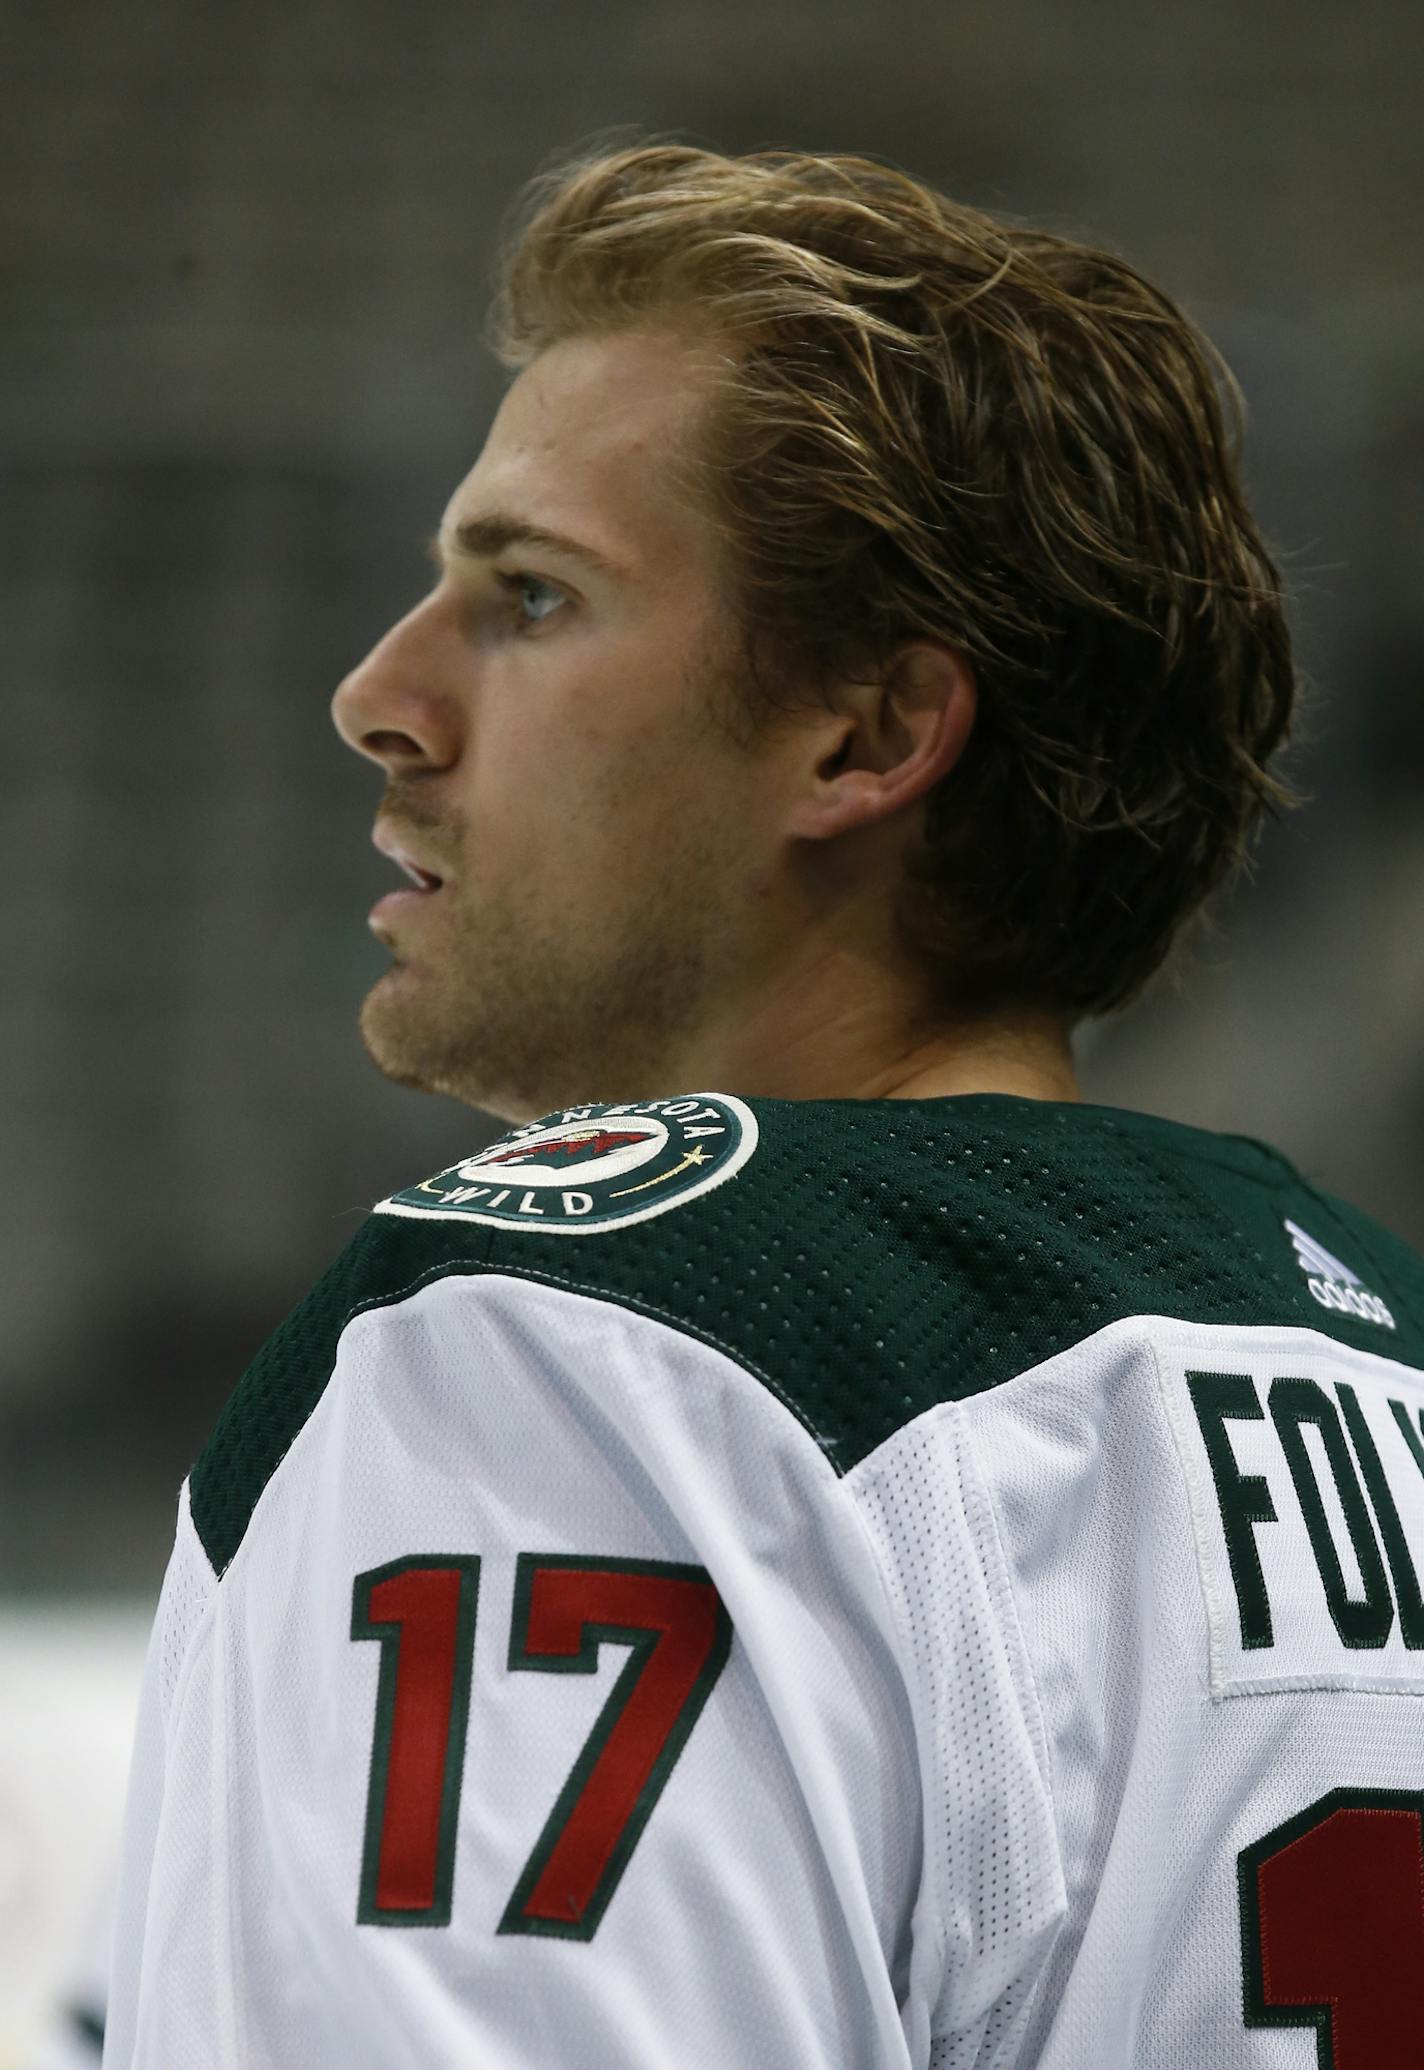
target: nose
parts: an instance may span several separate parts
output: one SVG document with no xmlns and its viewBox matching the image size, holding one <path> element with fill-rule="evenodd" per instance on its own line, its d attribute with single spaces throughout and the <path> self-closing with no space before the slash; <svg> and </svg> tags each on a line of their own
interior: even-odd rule
<svg viewBox="0 0 1424 2070">
<path fill-rule="evenodd" d="M 458 758 L 463 726 L 454 678 L 459 662 L 455 633 L 444 622 L 436 597 L 428 597 L 391 628 L 358 666 L 336 688 L 331 707 L 334 726 L 347 745 L 393 774 L 445 768 Z"/>
</svg>

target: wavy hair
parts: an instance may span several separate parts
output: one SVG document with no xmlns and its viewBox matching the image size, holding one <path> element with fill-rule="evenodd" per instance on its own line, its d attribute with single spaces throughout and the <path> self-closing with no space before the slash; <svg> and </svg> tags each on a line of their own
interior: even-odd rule
<svg viewBox="0 0 1424 2070">
<path fill-rule="evenodd" d="M 903 172 L 862 156 L 767 149 L 735 157 L 657 138 L 612 145 L 606 134 L 547 164 L 522 188 L 504 221 L 484 342 L 508 371 L 564 339 L 659 327 L 729 347 L 695 446 L 669 464 L 721 536 L 740 660 L 716 716 L 744 744 L 817 703 L 834 708 L 837 683 L 877 681 L 898 644 L 922 636 L 950 642 L 971 663 L 980 692 L 973 732 L 955 768 L 931 790 L 896 893 L 898 935 L 942 1011 L 1045 1010 L 1073 1021 L 1127 1005 L 1164 961 L 1185 923 L 1248 867 L 1261 817 L 1307 802 L 1265 767 L 1290 730 L 1297 687 L 1279 579 L 1237 475 L 1245 404 L 1227 363 L 1176 303 L 1119 255 L 953 201 Z"/>
</svg>

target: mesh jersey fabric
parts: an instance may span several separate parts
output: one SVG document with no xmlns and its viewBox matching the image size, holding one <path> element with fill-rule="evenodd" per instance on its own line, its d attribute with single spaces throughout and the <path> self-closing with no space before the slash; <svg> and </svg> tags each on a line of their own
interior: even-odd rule
<svg viewBox="0 0 1424 2070">
<path fill-rule="evenodd" d="M 1424 1452 L 1410 1449 L 1424 1383 L 1424 1268 L 1407 1246 L 1259 1145 L 1116 1110 L 982 1096 L 923 1102 L 750 1102 L 698 1096 L 564 1112 L 565 1124 L 752 1111 L 755 1148 L 710 1191 L 577 1239 L 462 1216 L 468 1187 L 432 1191 L 440 1219 L 378 1210 L 245 1376 L 187 1483 L 150 1657 L 131 1787 L 106 2064 L 709 2064 L 1263 2066 L 1297 2063 L 1314 2001 L 1284 1998 L 1291 1909 L 1322 1834 L 1366 1882 L 1379 1835 L 1403 1836 L 1424 1760 L 1406 1567 L 1424 1556 Z M 571 1861 L 566 1835 L 612 1799 L 598 1753 L 657 1682 L 652 1637 L 591 1607 L 700 1586 L 711 1585 L 731 1627 L 726 1656 L 683 1737 L 676 1721 L 596 1877 L 585 1927 L 537 1913 L 539 1866 Z M 442 1720 L 463 1712 L 431 1874 L 449 1875 L 448 1916 L 415 1921 L 379 1907 L 413 1768 L 392 1735 L 417 1629 L 372 1617 L 395 1573 L 451 1577 L 462 1561 L 471 1634 L 467 1698 L 451 1668 Z M 590 1606 L 572 1654 L 539 1656 L 533 1611 L 563 1588 Z M 1336 2006 L 1331 2046 L 1366 2046 Z"/>
</svg>

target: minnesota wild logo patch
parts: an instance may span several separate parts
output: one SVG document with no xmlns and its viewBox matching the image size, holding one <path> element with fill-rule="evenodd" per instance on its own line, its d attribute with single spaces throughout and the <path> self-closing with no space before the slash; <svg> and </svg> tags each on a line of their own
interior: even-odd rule
<svg viewBox="0 0 1424 2070">
<path fill-rule="evenodd" d="M 373 1212 L 416 1218 L 464 1220 L 544 1234 L 584 1234 L 650 1219 L 715 1188 L 738 1172 L 757 1148 L 758 1126 L 752 1110 L 738 1097 L 720 1093 L 698 1093 L 645 1102 L 568 1107 L 521 1126 L 461 1162 L 378 1203 Z"/>
</svg>

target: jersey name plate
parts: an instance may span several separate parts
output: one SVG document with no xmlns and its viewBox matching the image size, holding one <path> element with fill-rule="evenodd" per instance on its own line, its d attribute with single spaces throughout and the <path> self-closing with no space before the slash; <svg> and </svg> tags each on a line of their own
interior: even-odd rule
<svg viewBox="0 0 1424 2070">
<path fill-rule="evenodd" d="M 1331 1686 L 1424 1693 L 1424 1385 L 1412 1370 L 1344 1347 L 1302 1341 L 1300 1350 L 1236 1345 L 1195 1357 L 1184 1347 L 1162 1352 L 1164 1392 L 1186 1472 L 1210 1634 L 1212 1695 Z"/>
</svg>

